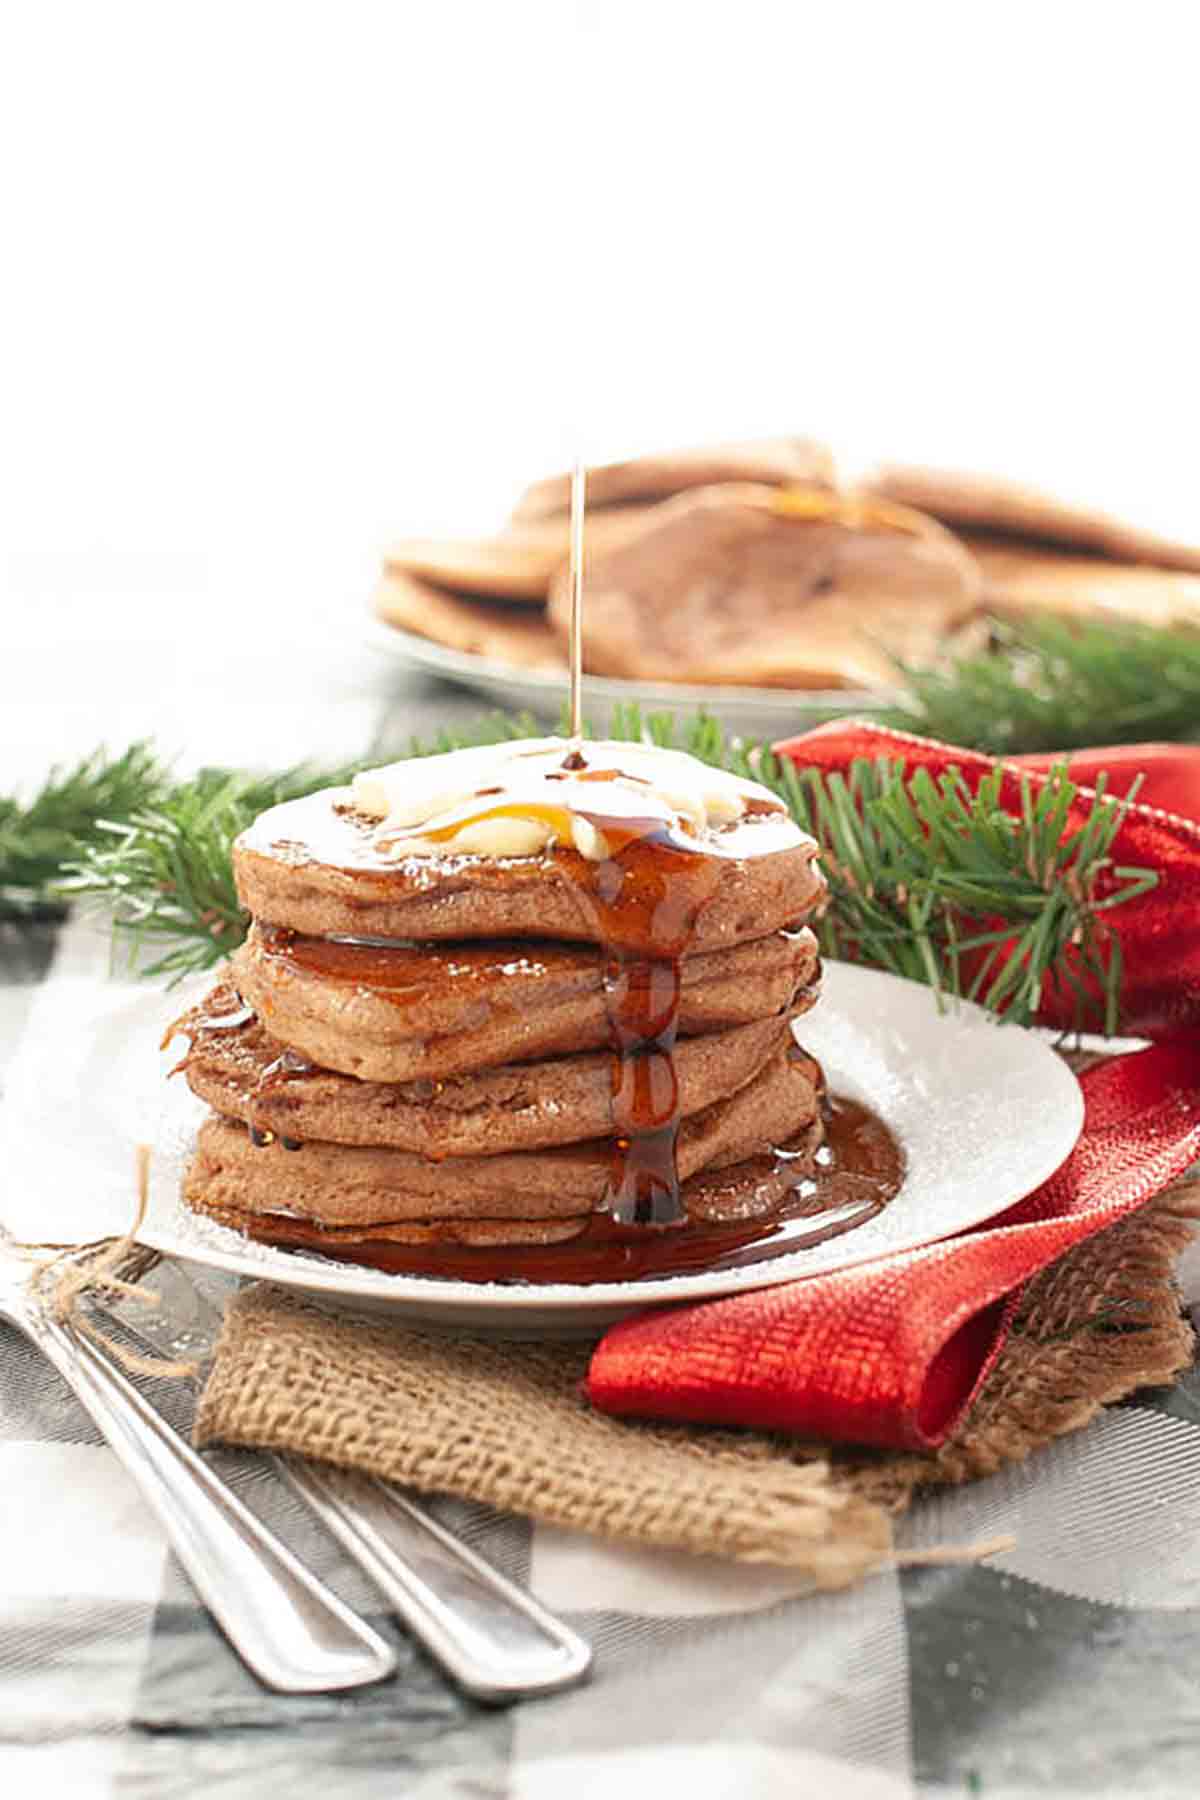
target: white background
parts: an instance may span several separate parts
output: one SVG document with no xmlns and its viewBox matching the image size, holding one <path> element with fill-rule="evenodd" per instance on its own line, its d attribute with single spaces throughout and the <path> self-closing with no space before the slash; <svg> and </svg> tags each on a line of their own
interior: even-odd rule
<svg viewBox="0 0 1200 1800">
<path fill-rule="evenodd" d="M 353 635 L 382 545 L 394 534 L 491 525 L 525 481 L 570 459 L 725 435 L 786 431 L 827 433 L 859 460 L 880 452 L 967 462 L 1046 481 L 1184 529 L 1196 518 L 1197 10 L 1185 0 L 864 4 L 862 0 L 691 0 L 493 0 L 204 0 L 0 0 L 0 578 L 10 656 L 58 645 L 67 683 L 103 643 L 125 643 L 151 681 L 160 656 L 230 634 L 311 642 Z"/>
</svg>

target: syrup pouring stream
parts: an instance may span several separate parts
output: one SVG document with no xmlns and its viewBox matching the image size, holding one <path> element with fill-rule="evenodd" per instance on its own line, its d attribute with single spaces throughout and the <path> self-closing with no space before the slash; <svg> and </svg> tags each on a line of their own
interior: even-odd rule
<svg viewBox="0 0 1200 1800">
<path fill-rule="evenodd" d="M 570 684 L 570 731 L 573 756 L 580 756 L 582 748 L 582 610 L 584 527 L 586 491 L 586 472 L 582 461 L 577 459 L 572 472 L 570 507 L 570 568 L 571 598 L 569 640 Z"/>
</svg>

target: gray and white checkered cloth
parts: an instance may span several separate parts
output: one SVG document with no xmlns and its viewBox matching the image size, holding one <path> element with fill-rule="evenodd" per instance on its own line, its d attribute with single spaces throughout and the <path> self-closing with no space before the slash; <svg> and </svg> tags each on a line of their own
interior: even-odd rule
<svg viewBox="0 0 1200 1800">
<path fill-rule="evenodd" d="M 399 1645 L 397 1678 L 355 1695 L 295 1698 L 268 1693 L 245 1671 L 194 1598 L 130 1482 L 60 1382 L 14 1332 L 0 1326 L 0 1798 L 50 1792 L 91 1800 L 171 1800 L 209 1790 L 227 1800 L 253 1800 L 276 1789 L 291 1799 L 594 1800 L 685 1792 L 694 1800 L 794 1800 L 800 1795 L 896 1800 L 905 1795 L 1192 1797 L 1200 1791 L 1200 1373 L 1104 1415 L 1090 1428 L 992 1480 L 923 1503 L 901 1528 L 904 1543 L 960 1542 L 1011 1531 L 1018 1547 L 988 1564 L 882 1573 L 846 1595 L 807 1595 L 791 1573 L 612 1546 L 446 1501 L 442 1513 L 480 1549 L 570 1619 L 597 1647 L 596 1675 L 584 1689 L 499 1711 L 464 1700 L 386 1615 L 365 1580 L 254 1457 L 217 1459 L 306 1562 Z M 77 931 L 0 938 L 0 1049 L 37 1064 L 66 1017 L 75 1023 L 74 1059 L 120 1007 L 121 995 L 80 955 Z M 147 1389 L 186 1430 L 189 1398 L 177 1383 Z M 19 1133 L 19 1083 L 10 1080 L 0 1130 Z M 1183 1265 L 1184 1293 L 1200 1295 L 1200 1257 Z"/>
</svg>

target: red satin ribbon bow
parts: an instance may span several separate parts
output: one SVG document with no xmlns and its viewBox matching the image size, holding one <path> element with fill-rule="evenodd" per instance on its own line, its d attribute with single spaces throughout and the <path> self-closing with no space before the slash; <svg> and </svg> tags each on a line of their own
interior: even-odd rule
<svg viewBox="0 0 1200 1800">
<path fill-rule="evenodd" d="M 983 1227 L 899 1257 L 698 1306 L 642 1315 L 610 1329 L 593 1356 L 585 1388 L 594 1406 L 617 1414 L 787 1430 L 803 1436 L 897 1448 L 929 1448 L 943 1441 L 970 1405 L 999 1353 L 1023 1283 L 1075 1244 L 1140 1206 L 1174 1180 L 1200 1155 L 1200 1032 L 1200 970 L 1200 748 L 1151 745 L 1085 752 L 1069 759 L 1071 778 L 1084 783 L 1107 769 L 1111 791 L 1124 795 L 1136 773 L 1147 777 L 1113 844 L 1115 865 L 1155 868 L 1159 886 L 1107 916 L 1123 950 L 1122 1018 L 1127 1030 L 1163 1040 L 1084 1074 L 1085 1121 L 1080 1140 L 1063 1166 L 1039 1190 Z M 876 726 L 835 723 L 776 747 L 803 765 L 845 770 L 856 757 L 889 755 L 937 773 L 956 765 L 973 787 L 994 765 L 991 758 Z M 1054 757 L 1007 765 L 1002 801 L 1015 801 L 1023 772 L 1037 782 Z M 1040 1014 L 1047 1023 L 1063 1023 L 1061 998 L 1048 987 Z M 1071 827 L 1084 819 L 1095 795 L 1084 785 Z"/>
</svg>

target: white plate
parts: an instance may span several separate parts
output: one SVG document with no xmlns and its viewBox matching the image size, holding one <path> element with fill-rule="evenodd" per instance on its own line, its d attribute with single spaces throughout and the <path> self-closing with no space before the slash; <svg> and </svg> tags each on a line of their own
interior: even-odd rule
<svg viewBox="0 0 1200 1800">
<path fill-rule="evenodd" d="M 829 716 L 880 711 L 897 697 L 883 690 L 797 690 L 636 682 L 588 675 L 584 679 L 585 709 L 597 721 L 607 721 L 616 706 L 637 704 L 644 714 L 667 711 L 682 718 L 703 711 L 719 719 L 727 728 L 755 738 L 771 738 L 802 729 Z M 502 711 L 525 711 L 556 719 L 568 697 L 568 676 L 563 672 L 524 669 L 476 654 L 453 650 L 378 620 L 367 626 L 368 642 L 401 662 L 475 690 Z"/>
<path fill-rule="evenodd" d="M 878 1217 L 845 1236 L 750 1267 L 631 1283 L 513 1287 L 393 1275 L 249 1242 L 235 1232 L 190 1214 L 179 1200 L 179 1180 L 191 1136 L 204 1110 L 176 1081 L 160 1114 L 150 1215 L 141 1236 L 145 1242 L 171 1254 L 363 1306 L 384 1307 L 413 1322 L 513 1332 L 577 1331 L 600 1327 L 649 1304 L 704 1299 L 812 1275 L 925 1244 L 965 1229 L 1016 1202 L 1052 1173 L 1072 1149 L 1081 1128 L 1084 1103 L 1076 1078 L 1045 1041 L 1019 1028 L 1003 1026 L 977 1007 L 962 1002 L 940 1011 L 930 989 L 877 971 L 829 962 L 819 1006 L 803 1020 L 799 1036 L 824 1065 L 831 1089 L 872 1105 L 899 1138 L 908 1161 L 901 1192 Z"/>
</svg>

